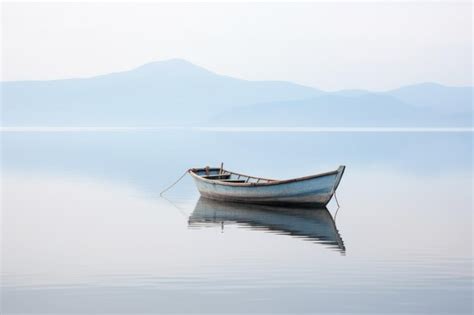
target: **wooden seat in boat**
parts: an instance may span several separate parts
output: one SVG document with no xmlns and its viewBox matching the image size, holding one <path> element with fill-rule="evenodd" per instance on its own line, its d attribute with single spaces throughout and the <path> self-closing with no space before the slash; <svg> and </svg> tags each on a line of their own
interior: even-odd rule
<svg viewBox="0 0 474 315">
<path fill-rule="evenodd" d="M 245 180 L 231 179 L 224 179 L 219 181 L 226 182 L 239 183 L 243 183 L 247 182 Z"/>
<path fill-rule="evenodd" d="M 203 176 L 203 178 L 214 180 L 218 180 L 229 179 L 231 175 L 229 174 L 221 174 L 219 175 L 211 175 Z"/>
</svg>

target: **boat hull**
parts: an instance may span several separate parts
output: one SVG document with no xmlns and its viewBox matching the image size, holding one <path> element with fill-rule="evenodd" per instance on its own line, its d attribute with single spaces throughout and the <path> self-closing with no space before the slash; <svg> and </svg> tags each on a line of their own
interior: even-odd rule
<svg viewBox="0 0 474 315">
<path fill-rule="evenodd" d="M 218 181 L 211 181 L 205 180 L 198 176 L 193 176 L 198 190 L 203 197 L 215 200 L 259 204 L 282 205 L 289 205 L 294 204 L 320 206 L 324 206 L 330 201 L 341 178 L 345 167 L 342 167 L 336 171 L 328 173 L 324 175 L 284 181 L 279 181 L 269 184 L 258 184 L 254 183 L 247 185 L 243 184 L 239 185 L 234 185 L 224 184 Z"/>
</svg>

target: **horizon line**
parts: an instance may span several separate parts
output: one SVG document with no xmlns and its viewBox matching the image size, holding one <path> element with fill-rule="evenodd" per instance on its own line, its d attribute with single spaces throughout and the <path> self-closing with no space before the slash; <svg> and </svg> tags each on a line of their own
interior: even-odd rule
<svg viewBox="0 0 474 315">
<path fill-rule="evenodd" d="M 141 127 L 119 126 L 73 126 L 69 127 L 33 126 L 29 127 L 25 126 L 0 126 L 0 133 L 7 133 L 45 132 L 116 132 L 139 131 L 167 131 L 171 130 L 180 131 L 226 132 L 237 133 L 241 132 L 266 133 L 282 132 L 307 133 L 377 133 L 454 133 L 474 133 L 474 127 L 254 127 L 216 127 L 194 126 L 145 126 Z"/>
</svg>

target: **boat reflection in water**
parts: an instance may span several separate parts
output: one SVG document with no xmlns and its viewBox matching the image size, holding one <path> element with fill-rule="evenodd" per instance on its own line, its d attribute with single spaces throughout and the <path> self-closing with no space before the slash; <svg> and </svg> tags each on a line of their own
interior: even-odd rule
<svg viewBox="0 0 474 315">
<path fill-rule="evenodd" d="M 201 197 L 198 201 L 193 212 L 189 218 L 189 227 L 197 228 L 211 226 L 223 226 L 227 223 L 241 225 L 258 230 L 263 230 L 279 234 L 288 235 L 317 243 L 323 244 L 340 252 L 345 254 L 345 247 L 342 239 L 339 234 L 332 216 L 326 208 L 283 207 L 264 205 L 245 204 L 217 201 Z"/>
</svg>

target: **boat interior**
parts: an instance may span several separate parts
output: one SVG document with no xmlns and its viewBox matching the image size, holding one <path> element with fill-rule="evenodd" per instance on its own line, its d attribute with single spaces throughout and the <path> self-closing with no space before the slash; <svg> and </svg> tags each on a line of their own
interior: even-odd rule
<svg viewBox="0 0 474 315">
<path fill-rule="evenodd" d="M 277 181 L 275 180 L 257 177 L 251 176 L 246 175 L 228 171 L 222 168 L 215 168 L 205 167 L 207 168 L 191 169 L 190 171 L 199 176 L 205 179 L 218 181 L 222 182 L 243 183 L 267 183 Z"/>
</svg>

